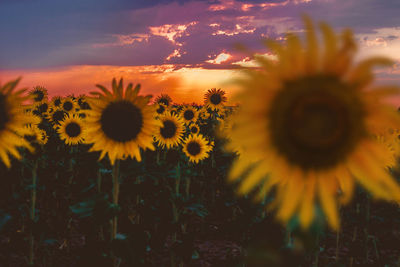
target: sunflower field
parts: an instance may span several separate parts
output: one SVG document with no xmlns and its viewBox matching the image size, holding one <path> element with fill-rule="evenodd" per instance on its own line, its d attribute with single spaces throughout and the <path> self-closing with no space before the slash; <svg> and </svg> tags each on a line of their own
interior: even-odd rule
<svg viewBox="0 0 400 267">
<path fill-rule="evenodd" d="M 30 90 L 18 88 L 20 78 L 0 85 L 0 170 L 1 174 L 0 235 L 0 266 L 38 266 L 42 267 L 85 266 L 190 266 L 238 267 L 243 266 L 400 266 L 400 193 L 398 160 L 400 152 L 400 113 L 384 100 L 400 93 L 400 87 L 375 85 L 373 66 L 393 64 L 389 58 L 373 57 L 354 63 L 357 47 L 350 29 L 338 34 L 326 23 L 319 24 L 322 44 L 312 20 L 305 16 L 305 40 L 289 32 L 284 42 L 266 40 L 265 45 L 278 56 L 276 61 L 269 60 L 241 47 L 244 52 L 253 55 L 259 66 L 243 68 L 243 79 L 231 81 L 243 89 L 231 100 L 240 104 L 230 106 L 225 90 L 214 88 L 205 91 L 203 104 L 177 104 L 167 93 L 155 97 L 141 94 L 141 86 L 113 79 L 110 89 L 102 85 L 88 95 L 49 97 L 46 88 L 37 86 Z"/>
</svg>

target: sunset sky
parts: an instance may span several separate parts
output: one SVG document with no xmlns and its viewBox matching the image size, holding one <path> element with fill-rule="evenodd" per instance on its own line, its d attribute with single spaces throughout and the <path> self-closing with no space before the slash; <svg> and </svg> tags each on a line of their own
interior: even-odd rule
<svg viewBox="0 0 400 267">
<path fill-rule="evenodd" d="M 327 21 L 338 31 L 348 27 L 352 28 L 359 45 L 359 52 L 356 60 L 372 55 L 386 55 L 396 62 L 393 67 L 377 70 L 379 83 L 400 84 L 400 0 L 186 0 L 56 0 L 0 0 L 0 83 L 23 76 L 20 86 L 31 88 L 40 84 L 48 89 L 50 96 L 86 93 L 95 90 L 95 84 L 102 84 L 109 88 L 113 77 L 123 77 L 126 82 L 141 83 L 143 93 L 156 95 L 167 92 L 175 102 L 202 102 L 203 95 L 209 89 L 215 87 L 225 89 L 229 97 L 237 89 L 227 82 L 239 75 L 238 67 L 244 64 L 251 64 L 249 56 L 235 49 L 235 44 L 242 44 L 257 53 L 274 57 L 260 42 L 265 38 L 282 39 L 287 31 L 303 34 L 301 16 L 304 12 L 317 21 Z"/>
</svg>

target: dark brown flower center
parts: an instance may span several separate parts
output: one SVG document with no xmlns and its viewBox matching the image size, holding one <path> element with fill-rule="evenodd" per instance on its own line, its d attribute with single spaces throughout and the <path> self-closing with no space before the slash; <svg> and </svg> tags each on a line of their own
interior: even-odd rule
<svg viewBox="0 0 400 267">
<path fill-rule="evenodd" d="M 0 131 L 5 129 L 6 128 L 6 124 L 9 122 L 10 118 L 7 108 L 6 96 L 0 93 Z"/>
<path fill-rule="evenodd" d="M 51 116 L 53 123 L 57 124 L 64 119 L 66 114 L 65 111 L 61 110 L 58 110 L 54 112 L 53 113 Z"/>
<path fill-rule="evenodd" d="M 143 125 L 143 116 L 141 110 L 135 105 L 128 101 L 123 100 L 111 103 L 103 110 L 100 121 L 102 129 L 106 136 L 111 139 L 118 142 L 127 142 L 135 139 L 142 129 Z"/>
<path fill-rule="evenodd" d="M 159 114 L 163 114 L 165 110 L 165 107 L 161 105 L 160 105 L 158 109 L 155 111 Z"/>
<path fill-rule="evenodd" d="M 34 96 L 35 94 L 34 101 L 39 102 L 43 100 L 44 98 L 44 92 L 41 91 L 41 90 L 37 90 L 33 92 Z"/>
<path fill-rule="evenodd" d="M 60 106 L 62 102 L 61 99 L 58 98 L 54 100 L 54 104 L 57 108 L 58 107 Z"/>
<path fill-rule="evenodd" d="M 165 98 L 162 98 L 157 102 L 163 104 L 167 106 L 169 106 L 169 100 Z"/>
<path fill-rule="evenodd" d="M 335 166 L 346 158 L 365 134 L 364 115 L 363 107 L 356 90 L 343 83 L 336 77 L 317 75 L 285 83 L 284 87 L 275 97 L 269 111 L 270 124 L 269 129 L 273 143 L 279 152 L 285 156 L 291 163 L 297 165 L 306 170 L 313 169 L 323 169 Z"/>
<path fill-rule="evenodd" d="M 192 120 L 194 117 L 194 112 L 191 110 L 186 110 L 183 115 L 186 120 Z"/>
<path fill-rule="evenodd" d="M 190 155 L 194 156 L 198 155 L 201 151 L 201 148 L 199 143 L 195 141 L 191 141 L 187 146 L 187 150 Z"/>
<path fill-rule="evenodd" d="M 210 101 L 212 104 L 217 105 L 221 103 L 222 99 L 220 94 L 214 93 L 216 94 L 211 95 L 210 100 Z"/>
<path fill-rule="evenodd" d="M 192 126 L 191 129 L 192 134 L 193 133 L 197 133 L 198 132 L 198 128 L 196 126 Z"/>
<path fill-rule="evenodd" d="M 167 139 L 170 138 L 174 137 L 176 133 L 177 129 L 177 128 L 174 122 L 169 120 L 167 120 L 163 122 L 163 126 L 164 127 L 160 128 L 160 133 L 162 137 Z"/>
<path fill-rule="evenodd" d="M 82 130 L 81 131 L 81 127 L 78 123 L 74 122 L 71 122 L 67 124 L 65 130 L 66 134 L 70 137 L 76 137 L 80 135 Z"/>
<path fill-rule="evenodd" d="M 73 103 L 69 101 L 65 101 L 63 104 L 63 108 L 64 110 L 69 112 L 70 111 L 73 109 Z"/>
</svg>

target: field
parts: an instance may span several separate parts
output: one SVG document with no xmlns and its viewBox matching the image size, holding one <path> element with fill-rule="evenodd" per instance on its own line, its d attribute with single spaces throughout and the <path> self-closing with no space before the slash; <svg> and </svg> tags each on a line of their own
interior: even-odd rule
<svg viewBox="0 0 400 267">
<path fill-rule="evenodd" d="M 29 113 L 38 119 L 28 127 L 31 132 L 24 136 L 36 150 L 19 148 L 20 160 L 12 159 L 10 169 L 1 164 L 0 245 L 0 266 L 171 266 L 399 266 L 400 238 L 400 210 L 397 205 L 374 201 L 366 191 L 358 187 L 349 206 L 339 207 L 342 226 L 336 233 L 326 226 L 326 217 L 317 204 L 313 222 L 308 230 L 302 230 L 297 217 L 293 216 L 286 226 L 277 221 L 273 211 L 264 208 L 275 198 L 273 193 L 268 195 L 260 202 L 253 202 L 252 191 L 242 196 L 237 195 L 238 183 L 228 182 L 228 173 L 238 154 L 225 149 L 228 138 L 223 135 L 229 125 L 228 118 L 238 107 L 186 105 L 173 104 L 167 95 L 161 95 L 152 106 L 153 116 L 164 123 L 152 140 L 155 150 L 140 149 L 140 158 L 116 155 L 112 165 L 108 154 L 101 159 L 101 151 L 89 151 L 92 145 L 85 143 L 89 136 L 77 134 L 73 125 L 81 127 L 82 133 L 92 110 L 85 96 L 48 99 L 43 88 L 37 88 L 31 92 L 37 98 Z M 172 138 L 167 121 L 174 123 L 179 138 Z M 208 99 L 214 94 L 224 101 L 224 91 L 209 91 Z M 194 142 L 201 148 L 196 153 Z M 56 111 L 60 111 L 61 117 L 55 116 Z M 71 102 L 73 109 L 67 110 Z M 397 177 L 395 168 L 391 172 Z"/>
</svg>

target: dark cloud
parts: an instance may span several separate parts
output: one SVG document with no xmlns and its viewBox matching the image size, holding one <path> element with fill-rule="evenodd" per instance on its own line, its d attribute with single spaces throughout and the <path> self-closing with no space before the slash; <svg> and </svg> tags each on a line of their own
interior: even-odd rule
<svg viewBox="0 0 400 267">
<path fill-rule="evenodd" d="M 325 20 L 337 28 L 350 27 L 357 33 L 372 33 L 378 28 L 400 26 L 397 13 L 400 8 L 400 1 L 396 0 L 377 1 L 373 0 L 358 0 L 338 1 L 314 0 L 307 3 L 288 2 L 281 0 L 238 0 L 233 4 L 222 10 L 208 10 L 211 4 L 227 4 L 225 0 L 85 0 L 56 1 L 52 0 L 0 0 L 0 69 L 45 68 L 80 64 L 107 65 L 144 65 L 169 63 L 184 64 L 200 64 L 223 51 L 235 56 L 231 59 L 241 59 L 233 45 L 240 43 L 255 51 L 266 51 L 260 41 L 263 37 L 276 38 L 282 34 L 282 30 L 298 30 L 302 28 L 301 14 L 306 13 L 312 16 L 314 20 Z M 165 37 L 150 35 L 149 27 L 156 27 L 167 24 L 187 24 L 191 22 L 198 23 L 188 27 L 182 35 L 175 38 L 175 44 Z M 139 36 L 148 35 L 148 39 L 119 46 L 116 36 L 121 35 L 129 36 L 135 34 Z M 259 4 L 264 3 L 283 3 L 264 10 L 258 7 L 246 10 L 240 8 L 243 3 Z M 182 57 L 175 57 L 168 61 L 165 58 L 178 48 Z M 386 36 L 385 40 L 396 40 L 398 36 Z M 215 34 L 218 30 L 227 34 Z M 215 22 L 218 26 L 210 27 Z"/>
</svg>

